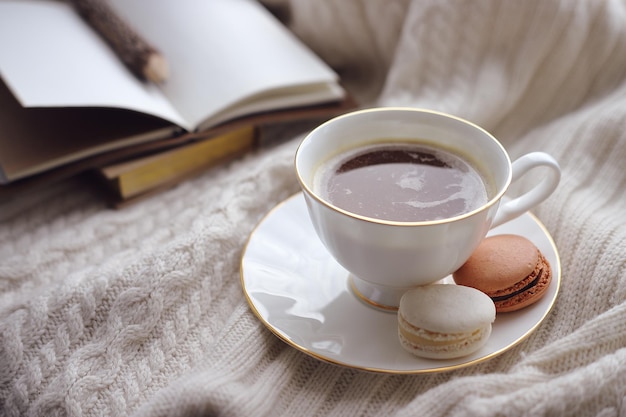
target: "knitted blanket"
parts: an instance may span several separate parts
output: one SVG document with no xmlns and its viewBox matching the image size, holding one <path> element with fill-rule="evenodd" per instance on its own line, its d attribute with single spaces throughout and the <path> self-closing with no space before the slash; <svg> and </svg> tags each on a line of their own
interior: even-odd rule
<svg viewBox="0 0 626 417">
<path fill-rule="evenodd" d="M 418 375 L 395 375 L 372 373 L 322 362 L 282 342 L 261 323 L 246 303 L 239 279 L 240 260 L 245 242 L 259 220 L 278 203 L 299 190 L 292 166 L 299 135 L 201 175 L 155 197 L 119 211 L 108 209 L 88 187 L 70 181 L 38 195 L 0 206 L 0 415 L 7 416 L 466 416 L 626 416 L 626 126 L 626 4 L 618 0 L 479 0 L 468 2 L 449 0 L 292 0 L 289 27 L 337 70 L 362 106 L 407 105 L 441 110 L 475 122 L 497 136 L 513 158 L 534 150 L 549 152 L 562 164 L 562 181 L 555 193 L 533 211 L 554 238 L 561 259 L 562 285 L 553 311 L 525 341 L 491 360 L 449 372 Z"/>
</svg>

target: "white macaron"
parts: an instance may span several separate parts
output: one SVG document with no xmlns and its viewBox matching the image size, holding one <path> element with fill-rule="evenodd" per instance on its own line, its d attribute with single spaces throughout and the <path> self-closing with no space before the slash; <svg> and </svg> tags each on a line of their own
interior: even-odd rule
<svg viewBox="0 0 626 417">
<path fill-rule="evenodd" d="M 451 284 L 433 284 L 414 288 L 406 292 L 401 299 L 398 314 L 398 331 L 400 341 L 404 349 L 417 356 L 434 359 L 447 359 L 465 356 L 475 352 L 485 345 L 490 335 L 496 312 L 494 304 L 490 297 L 473 288 Z"/>
</svg>

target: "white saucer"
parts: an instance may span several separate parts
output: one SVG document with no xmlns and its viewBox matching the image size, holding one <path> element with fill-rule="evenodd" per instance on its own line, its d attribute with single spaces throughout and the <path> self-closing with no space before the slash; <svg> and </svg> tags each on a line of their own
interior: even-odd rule
<svg viewBox="0 0 626 417">
<path fill-rule="evenodd" d="M 377 372 L 409 374 L 446 371 L 478 363 L 492 358 L 506 351 L 530 335 L 548 315 L 556 299 L 561 279 L 560 261 L 554 242 L 545 228 L 534 216 L 528 214 L 492 230 L 490 234 L 514 233 L 527 237 L 543 252 L 553 268 L 553 279 L 546 295 L 535 304 L 517 312 L 497 315 L 488 344 L 472 355 L 452 360 L 432 360 L 418 358 L 403 350 L 398 341 L 396 312 L 381 311 L 365 304 L 350 290 L 347 272 L 331 257 L 317 237 L 310 222 L 303 196 L 299 192 L 271 210 L 250 235 L 241 259 L 241 280 L 243 289 L 252 311 L 273 333 L 293 347 L 320 360 L 357 369 Z"/>
</svg>

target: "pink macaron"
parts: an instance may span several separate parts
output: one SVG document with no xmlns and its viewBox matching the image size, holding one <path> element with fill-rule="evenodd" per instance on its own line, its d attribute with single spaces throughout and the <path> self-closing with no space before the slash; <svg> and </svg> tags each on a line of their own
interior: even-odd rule
<svg viewBox="0 0 626 417">
<path fill-rule="evenodd" d="M 456 284 L 475 288 L 487 294 L 493 301 L 498 313 L 515 311 L 526 307 L 536 302 L 545 295 L 552 279 L 552 271 L 549 263 L 537 247 L 529 240 L 522 236 L 510 234 L 503 234 L 486 238 L 461 268 L 452 274 Z"/>
</svg>

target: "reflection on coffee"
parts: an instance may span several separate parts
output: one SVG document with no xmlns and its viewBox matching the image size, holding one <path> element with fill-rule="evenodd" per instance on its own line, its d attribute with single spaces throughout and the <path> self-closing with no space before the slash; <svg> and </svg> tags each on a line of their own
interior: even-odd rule
<svg viewBox="0 0 626 417">
<path fill-rule="evenodd" d="M 322 196 L 336 206 L 356 214 L 377 219 L 405 222 L 430 221 L 454 217 L 472 211 L 486 204 L 489 198 L 485 182 L 475 167 L 463 158 L 449 151 L 417 143 L 381 143 L 357 148 L 339 155 L 326 163 L 316 173 L 315 188 Z"/>
</svg>

